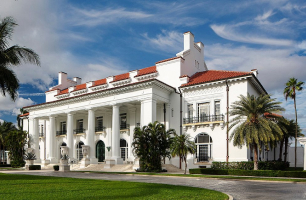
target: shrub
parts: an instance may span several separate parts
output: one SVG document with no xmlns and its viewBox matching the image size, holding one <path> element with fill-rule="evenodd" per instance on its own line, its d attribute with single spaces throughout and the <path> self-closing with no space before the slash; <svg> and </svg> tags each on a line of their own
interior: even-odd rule
<svg viewBox="0 0 306 200">
<path fill-rule="evenodd" d="M 29 165 L 29 170 L 41 170 L 41 165 Z"/>
<path fill-rule="evenodd" d="M 54 171 L 59 171 L 59 165 L 54 165 L 53 167 Z"/>
<path fill-rule="evenodd" d="M 23 160 L 14 160 L 10 162 L 12 163 L 11 164 L 12 168 L 18 168 L 26 166 L 25 165 L 25 161 Z"/>
<path fill-rule="evenodd" d="M 214 169 L 234 169 L 249 170 L 253 170 L 254 166 L 254 164 L 251 160 L 250 162 L 227 162 L 229 163 L 223 162 L 213 162 L 211 168 Z M 258 164 L 258 169 L 261 170 L 284 170 L 289 167 L 289 162 L 277 161 L 259 161 Z"/>
<path fill-rule="evenodd" d="M 11 167 L 11 164 L 0 164 L 0 167 Z"/>
<path fill-rule="evenodd" d="M 237 170 L 219 169 L 215 169 L 207 168 L 209 169 L 201 168 L 196 168 L 194 169 L 189 169 L 189 173 L 192 174 L 202 174 L 221 175 L 230 175 L 249 176 L 254 176 L 273 177 L 289 177 L 306 178 L 306 171 L 290 171 L 270 170 Z"/>
</svg>

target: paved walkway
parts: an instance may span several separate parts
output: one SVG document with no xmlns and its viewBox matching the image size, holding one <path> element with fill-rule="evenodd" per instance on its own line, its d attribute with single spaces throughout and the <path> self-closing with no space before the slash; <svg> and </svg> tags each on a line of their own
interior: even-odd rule
<svg viewBox="0 0 306 200">
<path fill-rule="evenodd" d="M 187 177 L 170 177 L 158 176 L 136 175 L 103 174 L 91 173 L 69 172 L 65 173 L 61 172 L 55 172 L 51 170 L 43 170 L 39 171 L 1 171 L 4 173 L 20 174 L 24 174 L 46 176 L 66 177 L 90 179 L 116 180 L 121 181 L 145 182 L 148 183 L 157 183 L 197 187 L 211 189 L 229 194 L 233 196 L 235 200 L 277 200 L 282 199 L 299 200 L 306 199 L 306 184 L 304 183 L 270 182 L 260 181 L 233 180 Z"/>
</svg>

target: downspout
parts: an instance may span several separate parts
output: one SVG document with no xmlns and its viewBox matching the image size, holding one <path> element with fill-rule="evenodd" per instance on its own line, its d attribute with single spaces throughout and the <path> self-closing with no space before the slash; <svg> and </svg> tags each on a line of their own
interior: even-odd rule
<svg viewBox="0 0 306 200">
<path fill-rule="evenodd" d="M 177 88 L 179 89 L 180 99 L 180 135 L 182 135 L 182 111 L 183 113 L 182 108 L 182 93 L 180 89 L 181 88 Z"/>
<path fill-rule="evenodd" d="M 225 82 L 226 84 L 227 100 L 227 108 L 226 106 L 227 111 L 226 118 L 227 116 L 227 120 L 226 127 L 227 125 L 226 138 L 226 146 L 227 150 L 226 159 L 227 164 L 229 160 L 229 88 L 228 81 L 226 78 Z"/>
<path fill-rule="evenodd" d="M 166 130 L 166 104 L 164 102 L 164 110 L 163 108 L 164 116 L 164 124 Z"/>
</svg>

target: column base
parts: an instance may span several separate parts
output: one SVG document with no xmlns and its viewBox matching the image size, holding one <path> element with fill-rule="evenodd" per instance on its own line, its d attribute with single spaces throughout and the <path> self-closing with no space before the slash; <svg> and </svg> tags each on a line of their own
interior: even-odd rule
<svg viewBox="0 0 306 200">
<path fill-rule="evenodd" d="M 49 161 L 50 159 L 50 164 L 58 164 L 59 162 L 57 158 L 50 158 Z"/>
<path fill-rule="evenodd" d="M 37 159 L 35 160 L 34 161 L 35 164 L 40 164 L 41 163 L 41 159 Z"/>
<path fill-rule="evenodd" d="M 104 168 L 108 169 L 115 165 L 115 160 L 110 159 L 106 159 L 105 161 L 106 165 L 105 163 Z"/>
<path fill-rule="evenodd" d="M 80 168 L 84 168 L 88 166 L 90 163 L 90 159 L 88 158 L 83 158 L 81 161 Z"/>
<path fill-rule="evenodd" d="M 98 164 L 98 159 L 96 158 L 90 158 L 90 164 Z"/>
<path fill-rule="evenodd" d="M 111 160 L 115 160 L 115 164 L 118 165 L 123 164 L 123 159 L 119 157 L 114 157 L 112 158 L 111 159 Z"/>
<path fill-rule="evenodd" d="M 133 169 L 136 170 L 140 169 L 140 162 L 138 158 L 137 157 L 134 161 Z"/>
<path fill-rule="evenodd" d="M 42 167 L 45 167 L 50 164 L 50 160 L 42 160 L 41 163 Z"/>
</svg>

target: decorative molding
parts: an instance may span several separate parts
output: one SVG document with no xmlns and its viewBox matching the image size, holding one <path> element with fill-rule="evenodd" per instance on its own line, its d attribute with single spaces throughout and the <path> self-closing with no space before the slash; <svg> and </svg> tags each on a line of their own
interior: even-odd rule
<svg viewBox="0 0 306 200">
<path fill-rule="evenodd" d="M 158 72 L 154 72 L 156 73 L 152 73 L 139 76 L 135 77 L 138 81 L 141 81 L 151 79 L 158 76 Z"/>
<path fill-rule="evenodd" d="M 104 85 L 92 86 L 90 87 L 92 91 L 97 91 L 105 89 L 108 87 L 108 84 L 102 84 Z"/>
<path fill-rule="evenodd" d="M 75 96 L 80 95 L 86 93 L 87 93 L 88 89 L 86 88 L 84 89 L 79 90 L 75 91 L 72 91 L 71 94 L 73 94 Z"/>
<path fill-rule="evenodd" d="M 131 80 L 129 77 L 128 79 L 124 79 L 119 81 L 116 81 L 111 83 L 114 87 L 118 87 L 119 86 L 125 85 L 131 82 Z"/>
</svg>

